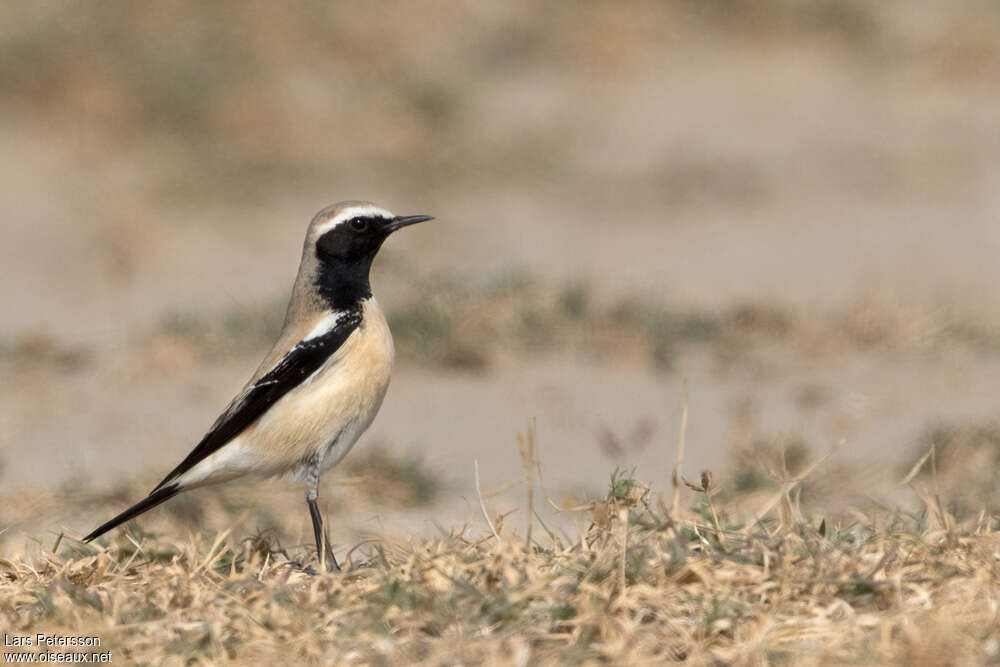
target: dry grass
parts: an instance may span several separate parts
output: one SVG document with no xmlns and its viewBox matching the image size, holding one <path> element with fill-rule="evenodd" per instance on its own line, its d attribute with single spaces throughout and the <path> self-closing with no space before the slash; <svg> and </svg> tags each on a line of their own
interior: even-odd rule
<svg viewBox="0 0 1000 667">
<path fill-rule="evenodd" d="M 999 541 L 994 516 L 984 513 L 952 515 L 941 500 L 953 491 L 936 478 L 921 482 L 930 460 L 925 457 L 906 479 L 928 503 L 922 511 L 883 510 L 851 511 L 836 520 L 793 503 L 795 485 L 817 469 L 813 460 L 760 501 L 716 496 L 711 474 L 692 484 L 694 506 L 672 518 L 659 494 L 628 475 L 613 474 L 606 498 L 571 510 L 587 518 L 578 536 L 557 535 L 539 519 L 530 542 L 494 521 L 499 537 L 486 529 L 464 527 L 437 539 L 379 539 L 350 549 L 344 574 L 310 576 L 289 563 L 309 555 L 308 547 L 283 548 L 271 534 L 244 535 L 245 512 L 218 535 L 197 533 L 183 541 L 187 520 L 175 512 L 165 533 L 120 532 L 100 546 L 87 546 L 63 536 L 54 549 L 0 559 L 0 618 L 7 634 L 97 635 L 117 662 L 166 664 L 274 661 L 382 664 L 500 664 L 684 662 L 688 664 L 828 664 L 835 663 L 974 664 L 998 659 L 997 602 Z M 521 444 L 527 467 L 533 460 L 530 437 Z M 756 523 L 750 518 L 769 507 L 774 509 Z"/>
<path fill-rule="evenodd" d="M 982 663 L 1000 660 L 997 626 L 997 428 L 989 426 L 932 431 L 900 473 L 924 503 L 918 512 L 890 508 L 832 512 L 820 494 L 800 494 L 803 484 L 843 482 L 826 469 L 800 480 L 814 461 L 805 448 L 759 441 L 716 490 L 709 476 L 680 488 L 680 511 L 666 512 L 657 489 L 616 474 L 604 499 L 573 510 L 584 526 L 578 536 L 551 531 L 528 512 L 430 540 L 391 535 L 352 550 L 344 575 L 307 576 L 288 563 L 309 557 L 309 546 L 293 543 L 247 486 L 179 498 L 137 524 L 92 548 L 65 536 L 26 552 L 0 545 L 0 633 L 97 634 L 118 663 L 247 663 L 501 664 L 685 662 L 689 664 Z M 290 183 L 323 190 L 354 185 L 347 174 L 378 174 L 388 191 L 440 192 L 484 184 L 534 192 L 558 172 L 561 187 L 546 197 L 654 196 L 670 211 L 713 199 L 744 205 L 780 193 L 765 158 L 730 162 L 680 155 L 645 173 L 595 170 L 579 157 L 580 136 L 592 130 L 593 116 L 563 112 L 575 88 L 623 78 L 644 62 L 678 59 L 663 28 L 718 49 L 735 42 L 798 40 L 810 54 L 828 39 L 851 57 L 849 75 L 927 84 L 936 106 L 946 100 L 930 83 L 982 82 L 996 73 L 998 11 L 976 0 L 923 15 L 904 3 L 738 1 L 639 3 L 627 12 L 607 0 L 537 11 L 522 1 L 507 12 L 437 5 L 338 8 L 311 2 L 302 13 L 265 11 L 259 3 L 223 10 L 183 0 L 166 5 L 10 5 L 0 41 L 0 93 L 13 127 L 30 118 L 85 165 L 154 165 L 127 179 L 98 168 L 99 180 L 67 185 L 70 207 L 109 239 L 173 210 L 235 207 L 287 193 Z M 907 312 L 879 300 L 861 299 L 838 313 L 803 313 L 752 303 L 719 312 L 690 312 L 639 300 L 605 304 L 580 285 L 552 286 L 513 278 L 476 285 L 463 276 L 416 288 L 419 298 L 391 310 L 401 358 L 412 363 L 480 371 L 510 355 L 560 354 L 668 368 L 682 345 L 709 345 L 722 364 L 738 362 L 775 343 L 816 355 L 872 349 L 921 354 L 957 345 L 992 354 L 1000 349 L 1000 329 L 947 312 Z M 103 366 L 112 353 L 192 362 L 225 354 L 255 356 L 274 336 L 283 303 L 206 319 L 180 313 L 109 353 L 36 334 L 4 333 L 0 353 L 12 386 L 39 368 L 67 374 Z M 350 487 L 387 508 L 430 503 L 441 485 L 416 463 L 378 453 L 346 461 Z M 0 533 L 20 533 L 40 509 L 71 505 L 108 517 L 148 486 L 98 496 L 76 489 L 0 498 Z M 481 110 L 497 106 L 491 92 L 529 72 L 541 72 L 540 84 L 568 83 L 548 113 L 534 104 L 512 104 L 502 122 Z M 890 183 L 940 178 L 892 146 L 884 148 Z M 545 501 L 532 471 L 534 448 L 522 442 L 529 504 Z M 123 244 L 120 261 L 140 264 L 143 253 Z M 611 433 L 602 446 L 621 449 Z"/>
</svg>

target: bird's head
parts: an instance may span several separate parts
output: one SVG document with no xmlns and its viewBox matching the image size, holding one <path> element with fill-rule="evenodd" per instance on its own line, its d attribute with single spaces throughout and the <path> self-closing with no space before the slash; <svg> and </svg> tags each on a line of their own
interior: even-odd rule
<svg viewBox="0 0 1000 667">
<path fill-rule="evenodd" d="M 433 219 L 426 215 L 398 216 L 372 203 L 351 201 L 336 204 L 320 211 L 314 219 L 310 231 L 311 240 L 315 243 L 316 258 L 321 262 L 346 263 L 352 264 L 371 260 L 389 235 L 403 227 Z"/>
<path fill-rule="evenodd" d="M 398 216 L 370 202 L 348 201 L 332 205 L 320 211 L 311 222 L 307 235 L 295 293 L 306 293 L 299 289 L 310 285 L 322 299 L 324 305 L 337 309 L 345 308 L 370 296 L 369 273 L 372 261 L 386 238 L 403 227 L 433 219 L 426 215 Z"/>
</svg>

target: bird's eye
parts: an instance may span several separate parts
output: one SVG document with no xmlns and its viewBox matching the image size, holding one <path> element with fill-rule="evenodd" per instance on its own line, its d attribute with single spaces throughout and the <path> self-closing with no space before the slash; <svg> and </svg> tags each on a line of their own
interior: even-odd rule
<svg viewBox="0 0 1000 667">
<path fill-rule="evenodd" d="M 368 219 L 360 217 L 356 217 L 351 219 L 349 224 L 353 230 L 360 232 L 365 231 L 368 227 Z"/>
</svg>

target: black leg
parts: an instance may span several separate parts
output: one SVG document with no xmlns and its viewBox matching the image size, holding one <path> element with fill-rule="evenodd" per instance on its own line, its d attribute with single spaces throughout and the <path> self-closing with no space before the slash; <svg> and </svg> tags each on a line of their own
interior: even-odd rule
<svg viewBox="0 0 1000 667">
<path fill-rule="evenodd" d="M 326 566 L 329 571 L 337 572 L 342 571 L 336 560 L 325 531 L 322 518 L 315 498 L 307 497 L 308 504 L 313 525 L 317 549 L 317 555 L 322 566 L 325 556 Z"/>
</svg>

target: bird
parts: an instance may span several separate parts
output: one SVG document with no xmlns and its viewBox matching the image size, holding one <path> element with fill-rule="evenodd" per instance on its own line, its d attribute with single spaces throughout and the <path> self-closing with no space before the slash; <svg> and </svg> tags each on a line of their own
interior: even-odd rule
<svg viewBox="0 0 1000 667">
<path fill-rule="evenodd" d="M 114 528 L 154 508 L 185 490 L 223 483 L 246 475 L 261 478 L 283 476 L 304 484 L 319 562 L 330 571 L 340 571 L 329 542 L 317 501 L 321 476 L 341 461 L 373 421 L 387 391 L 394 359 L 394 346 L 388 323 L 371 290 L 370 276 L 372 263 L 386 238 L 401 228 L 434 219 L 427 215 L 398 216 L 368 201 L 344 201 L 319 210 L 308 226 L 298 272 L 279 337 L 249 381 L 217 419 L 193 450 L 143 499 L 95 529 L 82 540 L 88 543 Z"/>
</svg>

